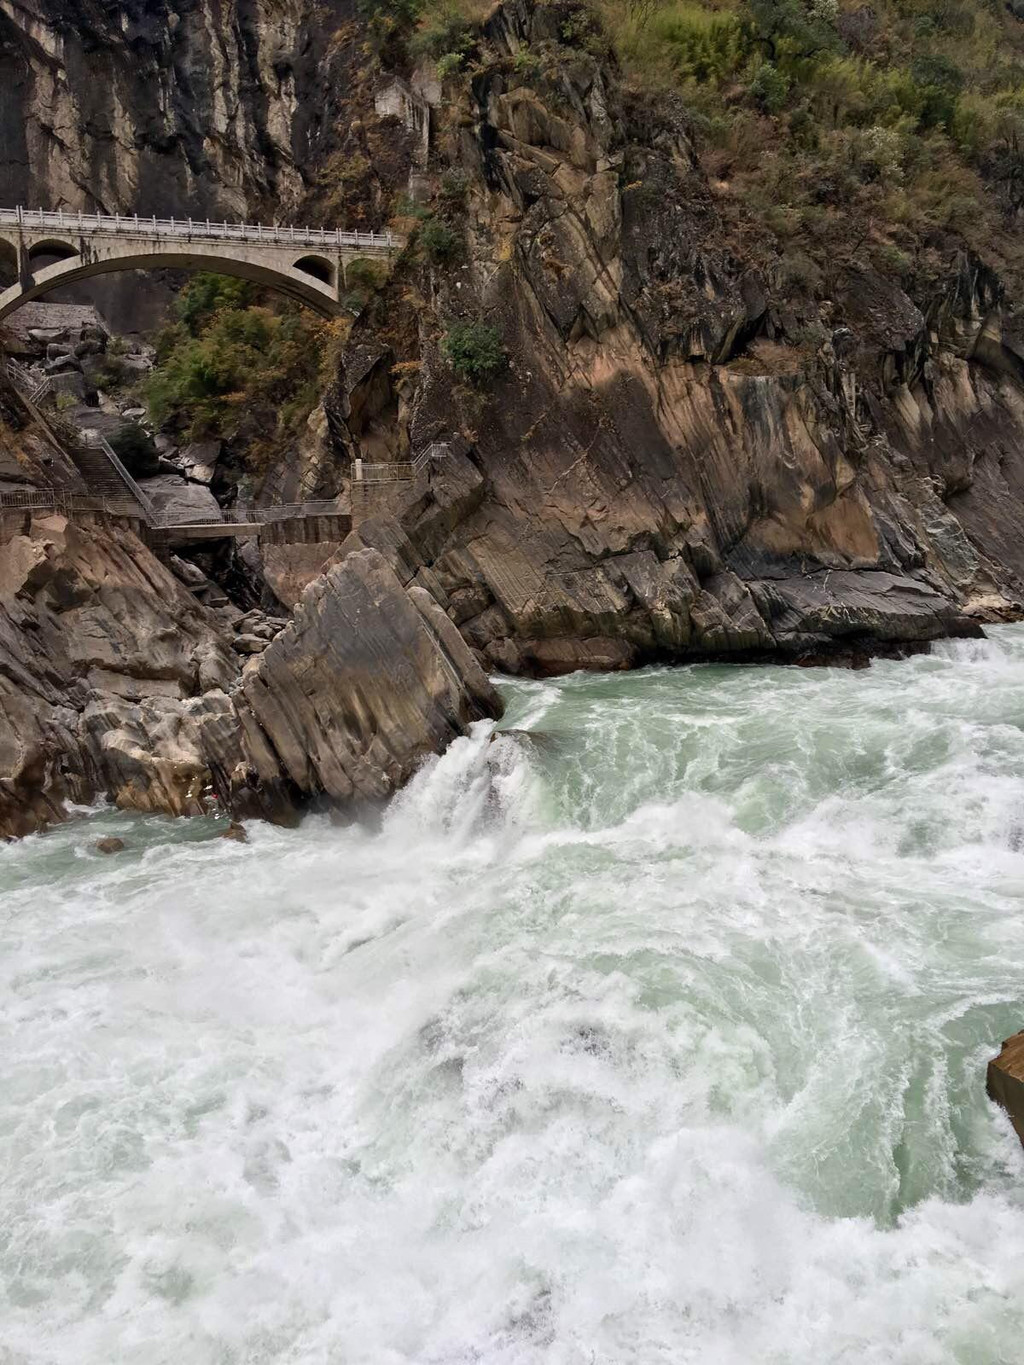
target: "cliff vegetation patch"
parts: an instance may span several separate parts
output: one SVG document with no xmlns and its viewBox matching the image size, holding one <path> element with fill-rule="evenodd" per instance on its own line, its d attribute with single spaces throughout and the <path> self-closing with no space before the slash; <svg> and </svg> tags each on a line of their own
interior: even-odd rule
<svg viewBox="0 0 1024 1365">
<path fill-rule="evenodd" d="M 601 3 L 602 18 L 628 76 L 636 86 L 681 92 L 696 128 L 702 159 L 725 213 L 757 219 L 788 250 L 810 248 L 815 255 L 867 258 L 882 269 L 928 269 L 956 238 L 1019 274 L 1021 255 L 1017 229 L 1024 204 L 1024 22 L 1000 0 L 662 0 L 630 0 L 624 7 Z"/>
<path fill-rule="evenodd" d="M 246 281 L 202 273 L 191 280 L 177 300 L 174 319 L 157 337 L 157 363 L 145 386 L 144 397 L 155 424 L 188 440 L 218 438 L 238 443 L 250 468 L 260 469 L 293 440 L 320 398 L 325 365 L 333 348 L 335 327 L 290 302 L 264 303 L 258 289 Z"/>
</svg>

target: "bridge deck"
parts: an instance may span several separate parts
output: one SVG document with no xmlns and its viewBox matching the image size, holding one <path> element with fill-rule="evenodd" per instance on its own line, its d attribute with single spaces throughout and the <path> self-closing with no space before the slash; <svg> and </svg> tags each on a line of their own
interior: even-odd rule
<svg viewBox="0 0 1024 1365">
<path fill-rule="evenodd" d="M 26 232 L 48 232 L 56 235 L 134 237 L 150 240 L 172 239 L 184 242 L 244 242 L 265 246 L 334 248 L 390 252 L 401 247 L 405 240 L 390 232 L 352 232 L 335 229 L 223 222 L 202 220 L 148 217 L 136 215 L 108 215 L 73 212 L 0 208 L 0 227 Z"/>
</svg>

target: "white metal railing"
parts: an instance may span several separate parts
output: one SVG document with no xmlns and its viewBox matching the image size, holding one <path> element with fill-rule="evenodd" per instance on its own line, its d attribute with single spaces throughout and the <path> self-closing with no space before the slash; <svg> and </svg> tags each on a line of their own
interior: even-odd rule
<svg viewBox="0 0 1024 1365">
<path fill-rule="evenodd" d="M 146 520 L 144 513 L 137 504 L 128 500 L 71 493 L 61 488 L 42 487 L 23 491 L 0 492 L 0 512 L 7 510 L 52 510 L 67 515 L 80 511 L 99 512 L 142 520 Z"/>
<path fill-rule="evenodd" d="M 150 498 L 136 481 L 101 433 L 87 428 L 78 428 L 52 415 L 47 419 L 61 438 L 102 452 L 127 494 L 125 498 L 67 493 L 63 488 L 44 487 L 0 493 L 0 509 L 36 509 L 57 510 L 67 514 L 77 511 L 100 511 L 144 520 L 153 529 L 168 529 L 178 526 L 230 524 L 268 524 L 291 519 L 324 516 L 348 518 L 350 514 L 335 500 L 315 500 L 237 509 L 229 507 L 224 514 L 188 517 L 155 511 Z M 36 388 L 34 378 L 18 361 L 0 354 L 0 368 L 23 392 Z M 435 447 L 431 447 L 418 458 L 421 463 Z"/>
<path fill-rule="evenodd" d="M 18 209 L 0 209 L 0 226 L 34 230 L 56 230 L 59 234 L 135 236 L 151 239 L 238 241 L 293 246 L 316 246 L 339 249 L 350 248 L 389 252 L 400 249 L 405 239 L 391 232 L 351 232 L 335 229 L 223 222 L 203 220 L 148 217 L 136 215 L 108 215 L 59 210 L 53 211 Z"/>
<path fill-rule="evenodd" d="M 433 459 L 448 455 L 450 451 L 449 443 L 431 443 L 411 461 L 397 462 L 366 462 L 357 458 L 354 462 L 355 482 L 363 484 L 382 484 L 412 481 L 421 475 Z"/>
<path fill-rule="evenodd" d="M 49 488 L 31 488 L 24 491 L 20 490 L 5 492 L 0 492 L 0 508 L 23 508 L 52 507 L 56 498 L 63 499 L 66 495 L 62 491 Z"/>
<path fill-rule="evenodd" d="M 13 358 L 9 357 L 6 360 L 6 369 L 8 376 L 30 402 L 36 405 L 48 394 L 56 389 L 52 375 L 37 381 L 31 372 Z"/>
<path fill-rule="evenodd" d="M 283 504 L 240 511 L 229 508 L 224 516 L 201 515 L 193 516 L 154 512 L 150 504 L 141 506 L 133 499 L 71 493 L 57 487 L 38 487 L 29 489 L 0 492 L 0 510 L 55 510 L 67 514 L 79 511 L 103 512 L 142 520 L 155 529 L 171 529 L 179 527 L 248 524 L 261 525 L 299 518 L 321 516 L 350 517 L 335 501 L 298 504 Z"/>
</svg>

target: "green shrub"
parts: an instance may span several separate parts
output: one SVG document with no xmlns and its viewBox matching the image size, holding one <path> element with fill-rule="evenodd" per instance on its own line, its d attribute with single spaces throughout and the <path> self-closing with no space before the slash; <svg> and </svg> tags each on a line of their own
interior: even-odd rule
<svg viewBox="0 0 1024 1365">
<path fill-rule="evenodd" d="M 371 291 L 380 287 L 387 277 L 389 267 L 386 261 L 374 258 L 357 258 L 349 263 L 345 270 L 345 281 L 347 285 Z"/>
<path fill-rule="evenodd" d="M 436 63 L 436 70 L 438 77 L 442 80 L 457 73 L 463 67 L 465 60 L 465 54 L 460 51 L 453 51 L 444 54 Z"/>
<path fill-rule="evenodd" d="M 416 21 L 422 6 L 422 0 L 356 0 L 356 8 L 361 17 L 365 20 L 370 48 L 374 55 L 380 58 L 397 47 L 400 51 L 405 36 Z"/>
<path fill-rule="evenodd" d="M 143 476 L 155 473 L 157 469 L 157 452 L 153 439 L 146 430 L 135 422 L 127 421 L 109 436 L 109 444 L 132 475 Z"/>
<path fill-rule="evenodd" d="M 683 76 L 699 82 L 712 82 L 719 84 L 733 77 L 745 66 L 753 51 L 753 32 L 751 26 L 735 13 L 710 11 L 697 4 L 680 3 L 657 14 L 650 26 L 652 41 L 664 47 L 671 65 Z"/>
<path fill-rule="evenodd" d="M 458 258 L 461 253 L 462 244 L 458 235 L 444 219 L 432 216 L 423 223 L 419 230 L 418 239 L 428 258 L 433 264 L 449 264 Z"/>
<path fill-rule="evenodd" d="M 791 83 L 788 77 L 781 72 L 770 62 L 764 62 L 759 66 L 749 87 L 750 94 L 759 107 L 769 114 L 778 113 L 784 107 Z"/>
<path fill-rule="evenodd" d="M 459 377 L 471 383 L 482 385 L 493 379 L 505 364 L 505 353 L 497 330 L 489 324 L 478 321 L 453 323 L 449 327 L 441 344 L 442 353 Z"/>
<path fill-rule="evenodd" d="M 468 180 L 464 172 L 454 170 L 444 174 L 441 178 L 438 198 L 444 208 L 450 210 L 461 209 L 465 204 L 468 193 Z"/>
<path fill-rule="evenodd" d="M 808 56 L 839 49 L 840 43 L 837 25 L 838 13 L 838 0 L 749 0 L 749 7 L 757 35 L 776 62 L 784 56 Z"/>
<path fill-rule="evenodd" d="M 475 37 L 473 28 L 454 0 L 441 0 L 428 8 L 421 7 L 420 23 L 411 41 L 411 49 L 415 55 L 450 61 L 456 57 L 465 58 L 474 45 Z"/>
<path fill-rule="evenodd" d="M 269 307 L 259 304 L 256 290 L 223 277 L 196 275 L 182 293 L 176 310 L 178 320 L 158 335 L 156 366 L 141 388 L 154 422 L 190 440 L 213 436 L 229 440 L 245 428 L 248 448 L 263 457 L 291 441 L 319 398 L 321 362 L 329 326 L 291 302 Z"/>
<path fill-rule="evenodd" d="M 512 66 L 516 73 L 527 76 L 535 75 L 540 70 L 541 64 L 539 58 L 527 48 L 519 48 L 512 58 Z"/>
<path fill-rule="evenodd" d="M 208 273 L 199 273 L 191 277 L 186 287 L 179 296 L 175 306 L 176 316 L 192 336 L 197 336 L 208 320 L 220 310 L 243 308 L 252 303 L 256 296 L 256 287 L 243 279 Z"/>
</svg>

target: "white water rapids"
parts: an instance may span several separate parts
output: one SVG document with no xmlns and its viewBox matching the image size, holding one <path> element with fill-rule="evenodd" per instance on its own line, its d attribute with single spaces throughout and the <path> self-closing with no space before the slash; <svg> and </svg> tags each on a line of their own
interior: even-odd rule
<svg viewBox="0 0 1024 1365">
<path fill-rule="evenodd" d="M 857 671 L 712 667 L 504 685 L 514 735 L 492 738 L 488 724 L 423 770 L 374 830 L 309 818 L 294 832 L 252 824 L 247 846 L 216 838 L 219 824 L 99 814 L 0 850 L 0 1364 L 5 1365 L 408 1365 L 1019 1365 L 1024 1358 L 1024 1152 L 984 1093 L 984 1063 L 1024 1023 L 1024 627 L 1003 627 L 988 642 L 940 645 L 934 655 Z M 93 846 L 106 833 L 125 838 L 126 851 L 104 858 Z"/>
</svg>

